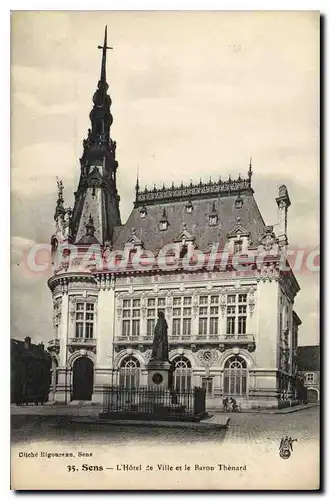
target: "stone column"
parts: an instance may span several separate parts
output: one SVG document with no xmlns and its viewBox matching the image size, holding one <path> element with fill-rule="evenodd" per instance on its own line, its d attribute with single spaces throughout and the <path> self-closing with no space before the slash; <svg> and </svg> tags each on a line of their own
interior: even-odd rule
<svg viewBox="0 0 330 500">
<path fill-rule="evenodd" d="M 67 290 L 65 290 L 62 297 L 61 312 L 61 319 L 59 327 L 59 333 L 58 337 L 60 342 L 59 361 L 58 372 L 58 383 L 55 396 L 55 401 L 59 403 L 70 403 L 70 390 L 69 375 L 66 370 L 67 366 L 68 352 L 68 328 L 69 320 L 68 316 L 69 312 L 68 303 L 69 305 L 69 300 Z"/>
<path fill-rule="evenodd" d="M 96 353 L 96 361 L 94 369 L 94 386 L 92 402 L 102 404 L 103 400 L 103 386 L 111 384 L 111 370 L 113 367 L 113 349 L 115 317 L 115 295 L 114 282 L 110 275 L 104 275 L 100 280 L 100 288 L 98 296 L 97 311 Z"/>
<path fill-rule="evenodd" d="M 278 333 L 279 324 L 278 320 L 279 290 L 279 283 L 274 279 L 270 280 L 261 280 L 258 284 L 256 296 L 256 312 L 257 318 L 256 349 L 252 356 L 255 358 L 256 377 L 255 381 L 256 385 L 250 399 L 253 406 L 268 407 L 277 407 L 277 381 L 276 377 L 277 369 Z"/>
</svg>

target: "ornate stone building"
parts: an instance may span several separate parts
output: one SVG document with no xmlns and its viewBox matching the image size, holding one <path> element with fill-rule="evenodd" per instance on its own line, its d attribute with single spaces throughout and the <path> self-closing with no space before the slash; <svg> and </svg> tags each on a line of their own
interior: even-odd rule
<svg viewBox="0 0 330 500">
<path fill-rule="evenodd" d="M 51 240 L 55 271 L 48 283 L 53 299 L 53 336 L 48 348 L 53 358 L 53 381 L 50 399 L 56 402 L 87 400 L 101 403 L 103 386 L 113 383 L 135 386 L 146 384 L 146 365 L 150 356 L 154 328 L 158 310 L 163 310 L 169 327 L 170 361 L 174 369 L 173 382 L 178 390 L 200 385 L 206 388 L 209 406 L 221 406 L 223 397 L 230 394 L 244 407 L 277 407 L 294 401 L 295 360 L 299 319 L 293 310 L 294 300 L 299 287 L 291 269 L 282 270 L 281 263 L 286 263 L 287 237 L 287 216 L 290 200 L 286 187 L 281 185 L 277 198 L 278 216 L 276 235 L 272 226 L 266 226 L 253 195 L 251 161 L 246 177 L 184 185 L 141 190 L 137 180 L 134 206 L 126 224 L 121 223 L 116 177 L 117 173 L 116 144 L 109 135 L 112 122 L 111 99 L 107 93 L 106 70 L 107 36 L 105 32 L 100 80 L 93 98 L 93 108 L 90 114 L 91 128 L 83 144 L 83 154 L 80 160 L 81 172 L 73 210 L 64 207 L 62 182 L 58 182 L 58 199 L 55 214 L 56 231 Z"/>
</svg>

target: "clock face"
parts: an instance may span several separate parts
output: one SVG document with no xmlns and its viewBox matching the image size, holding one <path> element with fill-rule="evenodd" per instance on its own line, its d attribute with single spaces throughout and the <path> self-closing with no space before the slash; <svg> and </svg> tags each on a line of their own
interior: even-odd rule
<svg viewBox="0 0 330 500">
<path fill-rule="evenodd" d="M 157 385 L 159 385 L 163 380 L 163 376 L 159 373 L 155 373 L 152 378 L 153 383 Z"/>
</svg>

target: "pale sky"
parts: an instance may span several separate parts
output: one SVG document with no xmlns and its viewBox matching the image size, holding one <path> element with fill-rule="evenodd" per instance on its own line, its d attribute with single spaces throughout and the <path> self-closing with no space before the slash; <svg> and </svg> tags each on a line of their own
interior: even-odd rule
<svg viewBox="0 0 330 500">
<path fill-rule="evenodd" d="M 277 192 L 279 184 L 286 184 L 292 203 L 288 215 L 288 234 L 291 247 L 319 247 L 319 15 L 311 12 L 63 12 L 15 12 L 12 16 L 11 50 L 12 54 L 11 106 L 12 110 L 12 211 L 11 224 L 12 246 L 12 337 L 22 339 L 29 334 L 34 342 L 48 342 L 52 334 L 52 302 L 46 275 L 33 276 L 22 268 L 22 254 L 34 243 L 48 243 L 54 231 L 54 212 L 56 200 L 56 175 L 63 179 L 65 190 L 65 201 L 72 206 L 79 175 L 79 159 L 82 153 L 82 142 L 90 125 L 89 114 L 100 71 L 101 52 L 96 47 L 103 42 L 104 26 L 108 24 L 108 44 L 115 48 L 108 54 L 107 73 L 114 120 L 110 135 L 117 141 L 118 183 L 122 221 L 126 221 L 132 207 L 137 168 L 141 186 L 195 181 L 246 174 L 250 155 L 253 159 L 253 186 L 258 204 L 266 224 L 277 224 Z M 296 275 L 301 288 L 296 300 L 295 310 L 303 321 L 299 336 L 301 345 L 318 343 L 319 275 Z"/>
</svg>

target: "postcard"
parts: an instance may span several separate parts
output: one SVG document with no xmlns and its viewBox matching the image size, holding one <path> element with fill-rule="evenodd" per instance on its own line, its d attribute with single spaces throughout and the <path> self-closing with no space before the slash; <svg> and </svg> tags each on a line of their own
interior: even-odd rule
<svg viewBox="0 0 330 500">
<path fill-rule="evenodd" d="M 319 147 L 320 13 L 315 11 L 14 11 L 11 24 L 11 302 L 11 486 L 12 490 L 315 490 L 320 488 L 319 215 Z"/>
</svg>

